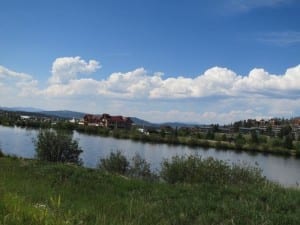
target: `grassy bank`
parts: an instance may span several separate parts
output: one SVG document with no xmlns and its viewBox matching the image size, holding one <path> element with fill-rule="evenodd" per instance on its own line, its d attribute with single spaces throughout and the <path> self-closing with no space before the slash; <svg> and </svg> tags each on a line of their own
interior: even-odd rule
<svg viewBox="0 0 300 225">
<path fill-rule="evenodd" d="M 200 181 L 192 184 L 184 183 L 171 184 L 160 181 L 149 182 L 111 174 L 102 171 L 84 168 L 76 166 L 41 162 L 34 160 L 27 160 L 10 157 L 0 157 L 0 224 L 124 224 L 235 224 L 276 224 L 285 225 L 300 224 L 300 190 L 285 189 L 260 179 L 255 182 L 224 183 Z"/>
</svg>

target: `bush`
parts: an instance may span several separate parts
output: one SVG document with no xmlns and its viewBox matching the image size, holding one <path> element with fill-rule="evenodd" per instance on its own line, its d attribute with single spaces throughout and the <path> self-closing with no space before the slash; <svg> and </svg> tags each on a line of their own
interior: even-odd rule
<svg viewBox="0 0 300 225">
<path fill-rule="evenodd" d="M 191 137 L 187 142 L 188 145 L 191 146 L 197 146 L 198 144 L 198 140 L 195 138 Z"/>
<path fill-rule="evenodd" d="M 237 164 L 235 164 L 231 166 L 230 173 L 228 178 L 230 183 L 236 184 L 237 183 L 242 183 L 246 184 L 253 183 L 251 184 L 261 183 L 266 181 L 266 178 L 262 176 L 262 170 L 259 168 L 250 166 L 246 164 L 241 165 Z"/>
<path fill-rule="evenodd" d="M 246 143 L 246 140 L 243 135 L 239 133 L 236 137 L 235 140 L 235 147 L 237 150 L 241 150 Z"/>
<path fill-rule="evenodd" d="M 4 154 L 0 148 L 0 157 L 4 157 Z"/>
<path fill-rule="evenodd" d="M 214 177 L 213 173 L 216 174 L 217 172 L 215 167 L 211 164 L 216 162 L 211 158 L 204 160 L 196 156 L 187 156 L 189 157 L 181 156 L 175 156 L 170 160 L 163 160 L 161 168 L 161 172 L 160 174 L 163 179 L 169 183 L 196 183 L 207 182 L 208 180 L 213 181 Z M 223 163 L 220 162 L 218 165 L 224 167 Z"/>
<path fill-rule="evenodd" d="M 175 183 L 188 183 L 193 184 L 200 183 L 217 184 L 221 185 L 225 184 L 248 183 L 255 183 L 265 180 L 261 175 L 261 171 L 255 168 L 242 166 L 231 166 L 227 163 L 220 160 L 216 160 L 212 158 L 202 159 L 201 157 L 193 156 L 176 156 L 169 160 L 165 160 L 162 162 L 160 175 L 166 182 L 174 184 Z"/>
<path fill-rule="evenodd" d="M 100 161 L 98 165 L 98 168 L 109 172 L 125 175 L 128 171 L 129 167 L 129 162 L 123 154 L 119 151 L 115 152 L 111 152 L 108 158 L 104 158 L 100 159 Z"/>
<path fill-rule="evenodd" d="M 57 131 L 46 129 L 48 130 L 40 130 L 37 137 L 34 141 L 36 153 L 36 157 L 41 160 L 53 162 L 63 162 L 63 163 L 67 162 L 74 163 L 79 165 L 83 162 L 79 159 L 79 155 L 83 152 L 79 145 L 77 140 L 72 140 L 72 134 L 61 131 Z"/>
<path fill-rule="evenodd" d="M 203 147 L 204 148 L 209 148 L 210 146 L 210 145 L 209 141 L 205 140 L 203 140 L 199 142 L 199 146 Z"/>
<path fill-rule="evenodd" d="M 111 152 L 109 156 L 106 158 L 101 158 L 98 167 L 101 170 L 105 170 L 105 171 L 117 174 L 125 175 L 130 177 L 137 178 L 145 180 L 154 180 L 156 179 L 156 175 L 151 172 L 150 164 L 138 154 L 135 155 L 130 161 L 119 151 L 115 152 Z"/>
<path fill-rule="evenodd" d="M 135 178 L 148 179 L 154 178 L 150 168 L 150 164 L 138 154 L 136 154 L 131 160 L 131 162 L 128 173 L 129 175 L 130 176 Z"/>
<path fill-rule="evenodd" d="M 271 141 L 271 146 L 274 147 L 278 147 L 282 146 L 282 140 L 280 138 L 276 137 L 277 138 L 273 138 Z"/>
</svg>

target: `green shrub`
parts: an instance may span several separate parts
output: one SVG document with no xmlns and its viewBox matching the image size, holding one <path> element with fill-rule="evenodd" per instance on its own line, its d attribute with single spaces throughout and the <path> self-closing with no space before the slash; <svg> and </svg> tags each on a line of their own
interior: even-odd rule
<svg viewBox="0 0 300 225">
<path fill-rule="evenodd" d="M 34 142 L 35 145 L 36 157 L 41 160 L 53 162 L 67 162 L 74 163 L 79 165 L 83 163 L 79 157 L 79 155 L 83 152 L 79 145 L 77 140 L 72 140 L 72 134 L 67 132 L 51 130 L 47 129 L 48 130 L 42 130 L 38 133 L 37 138 Z"/>
<path fill-rule="evenodd" d="M 147 180 L 152 180 L 156 179 L 156 177 L 151 171 L 150 164 L 138 154 L 132 157 L 130 161 L 119 151 L 115 152 L 111 152 L 109 156 L 106 158 L 101 158 L 99 164 L 98 162 L 98 167 L 100 170 L 104 170 L 108 172 L 113 173 L 124 175 L 131 177 L 136 178 Z"/>
<path fill-rule="evenodd" d="M 245 137 L 241 134 L 239 133 L 236 137 L 234 141 L 235 142 L 235 146 L 236 150 L 241 150 L 246 143 L 246 141 Z"/>
<path fill-rule="evenodd" d="M 136 154 L 131 160 L 128 172 L 128 175 L 135 178 L 148 179 L 153 179 L 154 177 L 154 176 L 151 171 L 150 166 L 150 164 L 138 154 Z"/>
<path fill-rule="evenodd" d="M 250 166 L 246 164 L 238 165 L 240 164 L 233 164 L 230 169 L 230 173 L 228 179 L 230 183 L 235 184 L 245 183 L 244 184 L 250 183 L 254 184 L 257 183 L 261 183 L 266 181 L 266 178 L 262 176 L 262 170 L 259 168 Z"/>
<path fill-rule="evenodd" d="M 215 138 L 215 133 L 212 131 L 208 131 L 206 134 L 205 138 L 209 140 L 214 140 Z"/>
<path fill-rule="evenodd" d="M 206 140 L 201 140 L 199 143 L 198 141 L 199 145 L 200 146 L 204 148 L 209 148 L 210 146 L 210 142 Z"/>
<path fill-rule="evenodd" d="M 196 138 L 192 137 L 187 141 L 187 144 L 190 146 L 197 146 L 198 144 L 198 140 Z"/>
<path fill-rule="evenodd" d="M 112 130 L 112 136 L 117 139 L 120 139 L 121 137 L 121 131 L 119 129 L 116 129 Z"/>
<path fill-rule="evenodd" d="M 228 141 L 227 136 L 226 134 L 222 134 L 221 139 L 221 141 Z"/>
<path fill-rule="evenodd" d="M 274 147 L 278 147 L 282 146 L 282 140 L 280 138 L 276 137 L 276 138 L 271 139 L 271 146 Z"/>
<path fill-rule="evenodd" d="M 217 141 L 215 145 L 215 148 L 218 149 L 222 149 L 224 145 L 225 146 L 225 144 L 224 144 L 220 141 Z M 227 146 L 227 145 L 226 144 L 226 146 Z"/>
<path fill-rule="evenodd" d="M 171 161 L 167 160 L 165 160 L 162 162 L 160 175 L 163 179 L 169 183 L 198 183 L 203 182 L 205 181 L 207 176 L 207 172 L 212 173 L 212 171 L 207 171 L 208 168 L 204 168 L 210 165 L 209 163 L 204 161 L 200 158 L 196 156 L 187 156 L 189 157 L 181 156 L 176 156 L 171 159 Z M 211 176 L 207 177 L 211 180 L 212 178 Z M 207 160 L 209 160 L 213 162 L 212 158 Z"/>
<path fill-rule="evenodd" d="M 125 175 L 128 171 L 129 167 L 129 162 L 123 154 L 119 151 L 115 152 L 111 152 L 108 158 L 101 158 L 99 163 L 98 166 L 99 169 L 114 173 Z"/>
<path fill-rule="evenodd" d="M 176 156 L 169 160 L 165 160 L 162 162 L 160 175 L 166 182 L 174 184 L 175 183 L 188 183 L 193 184 L 198 183 L 221 184 L 219 185 L 227 184 L 231 184 L 263 181 L 264 179 L 261 175 L 261 171 L 255 168 L 240 165 L 236 166 L 231 166 L 224 161 L 220 160 L 216 160 L 212 158 L 203 159 L 197 156 Z"/>
</svg>

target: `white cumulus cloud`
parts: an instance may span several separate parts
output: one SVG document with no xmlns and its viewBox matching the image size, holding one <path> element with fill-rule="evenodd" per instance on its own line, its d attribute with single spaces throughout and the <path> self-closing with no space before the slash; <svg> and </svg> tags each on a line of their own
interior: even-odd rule
<svg viewBox="0 0 300 225">
<path fill-rule="evenodd" d="M 19 90 L 19 96 L 23 96 L 25 97 L 31 95 L 35 96 L 39 91 L 38 88 L 38 81 L 36 80 L 31 80 L 27 81 L 23 81 L 16 83 L 16 86 Z"/>
<path fill-rule="evenodd" d="M 24 80 L 28 80 L 32 79 L 32 76 L 29 75 L 25 73 L 21 73 L 13 71 L 7 68 L 0 65 L 0 80 L 1 78 L 4 79 L 15 79 Z"/>
<path fill-rule="evenodd" d="M 89 62 L 87 62 L 79 57 L 79 56 L 75 57 L 64 57 L 58 58 L 53 62 L 52 69 L 51 71 L 52 75 L 48 81 L 52 84 L 64 83 L 72 79 L 76 79 L 78 74 L 89 74 L 93 73 L 98 69 L 100 68 L 100 63 L 95 60 L 89 60 Z"/>
<path fill-rule="evenodd" d="M 165 77 L 162 72 L 150 73 L 142 67 L 126 72 L 114 72 L 105 78 L 99 79 L 89 77 L 81 78 L 77 76 L 81 74 L 88 75 L 95 72 L 100 66 L 97 61 L 91 60 L 87 62 L 79 57 L 65 57 L 54 60 L 52 68 L 51 81 L 45 88 L 39 87 L 39 83 L 30 75 L 8 69 L 0 65 L 0 88 L 1 104 L 8 105 L 14 103 L 18 105 L 30 105 L 37 107 L 43 108 L 43 104 L 53 108 L 66 106 L 80 111 L 95 112 L 126 113 L 126 115 L 137 116 L 155 121 L 213 122 L 232 122 L 238 119 L 247 118 L 281 116 L 290 116 L 299 111 L 300 97 L 300 65 L 289 68 L 282 74 L 272 74 L 262 68 L 255 68 L 245 75 L 241 75 L 227 68 L 213 67 L 194 77 L 182 76 L 171 76 Z M 36 106 L 35 103 L 41 103 Z"/>
<path fill-rule="evenodd" d="M 108 79 L 102 81 L 103 86 L 101 90 L 99 90 L 99 94 L 106 94 L 112 96 L 126 97 L 133 98 L 147 98 L 151 90 L 156 87 L 160 85 L 162 73 L 155 73 L 150 76 L 144 68 L 139 68 L 135 70 L 125 73 L 114 73 L 109 76 Z"/>
<path fill-rule="evenodd" d="M 300 92 L 300 65 L 292 68 L 287 69 L 285 74 L 281 75 L 274 75 L 269 73 L 263 69 L 254 69 L 250 72 L 248 76 L 242 77 L 234 84 L 234 89 L 244 93 L 246 92 L 259 93 L 263 95 L 269 95 L 276 94 L 280 93 L 280 95 L 286 96 L 291 93 Z M 295 96 L 298 97 L 300 96 Z"/>
<path fill-rule="evenodd" d="M 81 79 L 71 79 L 63 83 L 53 83 L 41 92 L 49 96 L 80 95 L 99 95 L 108 97 L 134 99 L 183 99 L 190 98 L 219 97 L 234 97 L 252 95 L 267 96 L 278 95 L 288 97 L 295 97 L 295 93 L 300 93 L 300 65 L 287 69 L 286 73 L 282 75 L 269 74 L 265 69 L 256 68 L 250 71 L 248 75 L 244 76 L 236 74 L 235 72 L 226 68 L 216 67 L 210 68 L 202 74 L 193 78 L 180 76 L 181 77 L 168 77 L 165 80 L 162 73 L 157 73 L 149 74 L 144 68 L 140 68 L 124 73 L 119 72 L 113 73 L 105 79 L 97 80 L 91 78 Z M 67 70 L 65 74 L 70 74 Z"/>
<path fill-rule="evenodd" d="M 45 89 L 40 91 L 40 94 L 46 95 L 48 97 L 58 97 L 71 96 L 76 95 L 74 96 L 87 95 L 92 95 L 90 96 L 96 95 L 100 87 L 101 83 L 101 82 L 98 81 L 90 78 L 84 78 L 86 79 L 82 79 L 70 80 L 68 83 L 64 84 L 58 83 L 60 84 L 52 84 Z"/>
<path fill-rule="evenodd" d="M 34 92 L 37 88 L 38 81 L 33 79 L 34 78 L 30 75 L 25 73 L 19 72 L 14 71 L 5 67 L 0 65 L 0 80 L 2 80 L 1 87 L 2 90 L 6 89 L 7 93 L 9 92 L 14 95 L 25 96 L 26 96 Z"/>
</svg>

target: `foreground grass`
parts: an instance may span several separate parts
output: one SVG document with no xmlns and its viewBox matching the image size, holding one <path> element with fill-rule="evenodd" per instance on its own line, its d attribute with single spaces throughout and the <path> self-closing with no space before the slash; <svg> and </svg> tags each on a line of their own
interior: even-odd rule
<svg viewBox="0 0 300 225">
<path fill-rule="evenodd" d="M 69 165 L 45 163 L 33 160 L 26 160 L 7 157 L 0 157 L 0 225 L 21 224 L 149 224 L 274 224 L 285 225 L 300 224 L 300 190 L 285 189 L 268 182 L 229 184 L 220 185 L 203 182 L 196 184 L 169 184 L 161 182 L 149 182 L 127 178 L 122 176 L 110 174 L 95 170 Z"/>
</svg>

